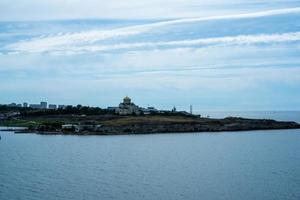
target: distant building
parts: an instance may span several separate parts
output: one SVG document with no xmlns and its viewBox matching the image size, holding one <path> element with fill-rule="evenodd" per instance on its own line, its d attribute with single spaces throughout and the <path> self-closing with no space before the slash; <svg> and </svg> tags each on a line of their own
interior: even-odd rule
<svg viewBox="0 0 300 200">
<path fill-rule="evenodd" d="M 118 105 L 120 106 L 116 108 L 115 112 L 120 115 L 130 115 L 134 114 L 139 115 L 142 113 L 140 108 L 132 102 L 131 103 L 131 99 L 127 96 L 123 99 L 123 102 Z"/>
<path fill-rule="evenodd" d="M 58 108 L 60 109 L 64 109 L 68 106 L 64 105 L 58 105 Z"/>
<path fill-rule="evenodd" d="M 53 110 L 57 109 L 57 105 L 53 104 L 49 104 L 48 108 L 52 110 Z"/>
<path fill-rule="evenodd" d="M 158 110 L 156 108 L 152 107 L 148 107 L 147 110 L 151 112 L 158 112 Z"/>
<path fill-rule="evenodd" d="M 35 109 L 41 109 L 41 105 L 39 104 L 30 104 L 29 107 Z"/>
<path fill-rule="evenodd" d="M 75 130 L 75 127 L 78 125 L 70 124 L 64 124 L 66 125 L 62 125 L 62 129 L 65 130 Z"/>
<path fill-rule="evenodd" d="M 10 107 L 17 107 L 17 104 L 15 103 L 11 103 L 6 106 Z"/>
<path fill-rule="evenodd" d="M 172 112 L 176 112 L 177 110 L 175 106 L 174 106 L 171 111 Z"/>
<path fill-rule="evenodd" d="M 95 124 L 82 124 L 76 125 L 78 124 L 64 124 L 66 125 L 62 125 L 62 130 L 65 131 L 73 131 L 77 133 L 84 131 L 92 131 L 94 132 L 101 131 L 102 127 L 102 125 L 98 124 L 99 125 Z"/>
<path fill-rule="evenodd" d="M 146 108 L 141 108 L 141 112 L 142 110 L 143 114 L 148 115 L 154 113 L 158 113 L 159 112 L 156 108 L 152 107 L 148 107 Z"/>
<path fill-rule="evenodd" d="M 27 108 L 28 107 L 28 103 L 24 102 L 23 105 L 24 108 Z"/>
<path fill-rule="evenodd" d="M 47 102 L 40 102 L 40 104 L 30 104 L 29 107 L 35 109 L 47 109 Z"/>
<path fill-rule="evenodd" d="M 47 102 L 40 102 L 41 109 L 47 109 Z"/>
</svg>

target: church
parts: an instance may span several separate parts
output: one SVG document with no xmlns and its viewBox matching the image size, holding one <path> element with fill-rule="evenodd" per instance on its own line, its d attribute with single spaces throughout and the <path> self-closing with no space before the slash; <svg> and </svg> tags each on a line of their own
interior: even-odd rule
<svg viewBox="0 0 300 200">
<path fill-rule="evenodd" d="M 142 113 L 140 108 L 132 102 L 131 103 L 131 99 L 127 96 L 125 98 L 124 96 L 123 102 L 121 102 L 117 108 L 115 110 L 116 114 L 123 115 L 133 115 L 131 114 L 140 115 Z"/>
</svg>

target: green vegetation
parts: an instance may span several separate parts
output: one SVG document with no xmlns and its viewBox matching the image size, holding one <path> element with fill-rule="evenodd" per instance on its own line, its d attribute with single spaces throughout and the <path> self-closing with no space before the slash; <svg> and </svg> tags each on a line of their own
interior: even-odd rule
<svg viewBox="0 0 300 200">
<path fill-rule="evenodd" d="M 112 114 L 92 115 L 79 115 L 71 114 L 49 115 L 37 115 L 37 112 L 32 115 L 23 115 L 16 118 L 11 118 L 4 120 L 0 121 L 0 126 L 11 126 L 30 127 L 34 128 L 42 126 L 48 127 L 50 129 L 59 129 L 64 124 L 100 124 L 116 126 L 122 125 L 135 124 L 152 124 L 175 123 L 186 123 L 184 122 L 191 123 L 197 121 L 199 117 L 188 116 L 166 115 L 162 115 L 158 114 L 154 115 L 130 116 L 121 116 Z"/>
<path fill-rule="evenodd" d="M 52 130 L 58 129 L 62 128 L 61 127 L 64 123 L 63 121 L 59 121 L 42 119 L 37 119 L 33 120 L 27 119 L 20 119 L 10 118 L 12 119 L 1 120 L 0 122 L 0 126 L 15 127 L 26 127 L 30 129 L 32 129 L 38 127 L 42 127 L 42 126 Z"/>
<path fill-rule="evenodd" d="M 103 121 L 102 120 L 102 124 L 114 126 L 130 125 L 141 124 L 158 124 L 177 123 L 190 123 L 198 121 L 199 117 L 197 118 L 192 117 L 188 116 L 182 116 L 172 115 L 174 116 L 168 115 L 147 115 L 143 116 L 126 116 L 115 119 L 111 119 Z"/>
<path fill-rule="evenodd" d="M 67 115 L 71 114 L 76 115 L 97 115 L 112 114 L 114 113 L 106 109 L 104 109 L 97 107 L 91 107 L 78 105 L 76 106 L 67 106 L 67 107 L 63 109 L 49 110 L 51 109 L 41 110 L 40 109 L 34 110 L 24 110 L 20 112 L 21 114 L 21 116 L 36 116 L 55 115 Z"/>
<path fill-rule="evenodd" d="M 83 115 L 65 114 L 63 115 L 52 115 L 30 116 L 19 116 L 16 118 L 11 118 L 0 121 L 0 126 L 27 127 L 30 131 L 45 134 L 101 134 L 114 134 L 163 133 L 172 132 L 170 133 L 183 132 L 203 132 L 212 131 L 216 132 L 223 131 L 259 130 L 275 129 L 300 128 L 300 125 L 294 122 L 278 122 L 273 120 L 257 119 L 230 118 L 218 119 L 202 118 L 188 115 L 184 116 L 178 116 L 174 115 L 172 116 L 154 115 L 132 116 L 123 116 L 107 114 L 101 115 Z M 83 128 L 80 132 L 68 131 L 62 130 L 62 124 L 77 124 L 81 126 L 92 125 L 92 128 Z M 99 129 L 94 127 L 101 127 Z M 101 126 L 95 126 L 97 125 L 103 125 Z"/>
<path fill-rule="evenodd" d="M 22 116 L 35 116 L 54 115 L 65 115 L 69 114 L 80 115 L 97 115 L 110 114 L 114 114 L 114 112 L 106 109 L 104 109 L 97 107 L 91 107 L 78 105 L 76 106 L 68 106 L 65 108 L 61 108 L 53 110 L 49 109 L 35 109 L 27 107 L 28 108 L 20 107 L 11 107 L 4 105 L 0 105 L 0 113 L 16 112 L 20 112 L 21 117 Z"/>
<path fill-rule="evenodd" d="M 26 120 L 20 119 L 8 119 L 0 121 L 0 126 L 15 127 L 35 127 L 40 125 L 41 123 L 39 122 Z"/>
<path fill-rule="evenodd" d="M 34 128 L 43 126 L 44 127 L 48 127 L 50 129 L 56 129 L 60 128 L 64 124 L 84 124 L 92 122 L 94 124 L 121 125 L 129 124 L 148 123 L 159 123 L 182 122 L 189 122 L 199 118 L 199 116 L 189 115 L 188 113 L 178 112 L 165 111 L 161 113 L 154 112 L 147 115 L 141 115 L 121 116 L 117 115 L 114 111 L 97 107 L 91 107 L 78 105 L 76 106 L 68 106 L 64 108 L 54 109 L 38 109 L 19 107 L 11 107 L 4 105 L 0 105 L 0 114 L 4 114 L 6 116 L 12 116 L 7 118 L 4 120 L 0 120 L 0 126 L 16 126 L 29 127 Z"/>
</svg>

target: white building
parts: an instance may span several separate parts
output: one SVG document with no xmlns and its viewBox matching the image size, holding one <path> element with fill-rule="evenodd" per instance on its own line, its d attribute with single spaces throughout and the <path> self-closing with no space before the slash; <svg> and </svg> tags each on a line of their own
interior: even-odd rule
<svg viewBox="0 0 300 200">
<path fill-rule="evenodd" d="M 132 102 L 131 103 L 131 99 L 127 96 L 123 99 L 123 102 L 118 105 L 120 106 L 116 108 L 115 111 L 117 114 L 122 115 L 130 115 L 134 114 L 139 115 L 141 114 L 141 109 L 136 105 Z"/>
<path fill-rule="evenodd" d="M 101 131 L 102 127 L 102 125 L 85 124 L 78 124 L 80 125 L 74 124 L 64 124 L 66 125 L 62 125 L 62 129 L 66 131 L 73 131 L 77 133 L 84 131 L 92 131 L 94 132 Z"/>
<path fill-rule="evenodd" d="M 40 102 L 40 104 L 30 104 L 29 106 L 30 108 L 39 109 L 47 109 L 47 102 Z"/>
<path fill-rule="evenodd" d="M 156 108 L 152 107 L 148 107 L 146 108 L 141 108 L 141 112 L 142 110 L 143 114 L 148 115 L 154 113 L 158 113 L 159 112 Z"/>
<path fill-rule="evenodd" d="M 30 104 L 29 107 L 35 109 L 41 109 L 41 105 L 39 104 Z"/>
<path fill-rule="evenodd" d="M 47 102 L 40 102 L 41 109 L 47 109 Z"/>
</svg>

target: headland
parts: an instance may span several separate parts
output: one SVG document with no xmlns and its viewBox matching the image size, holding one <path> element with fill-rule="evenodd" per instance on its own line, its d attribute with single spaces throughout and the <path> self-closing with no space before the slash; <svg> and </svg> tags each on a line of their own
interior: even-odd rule
<svg viewBox="0 0 300 200">
<path fill-rule="evenodd" d="M 195 132 L 210 132 L 233 131 L 265 130 L 280 129 L 293 129 L 300 128 L 300 124 L 295 122 L 277 121 L 270 119 L 249 119 L 237 117 L 227 117 L 223 119 L 213 119 L 208 117 L 204 117 L 183 111 L 176 111 L 175 107 L 171 111 L 163 110 L 158 110 L 153 107 L 142 108 L 132 103 L 130 97 L 125 97 L 118 107 L 109 107 L 106 109 L 95 107 L 90 107 L 78 105 L 52 109 L 23 107 L 0 106 L 0 126 L 13 127 L 25 127 L 21 130 L 17 130 L 16 133 L 60 134 L 73 135 L 109 135 L 132 134 L 176 133 Z"/>
</svg>

